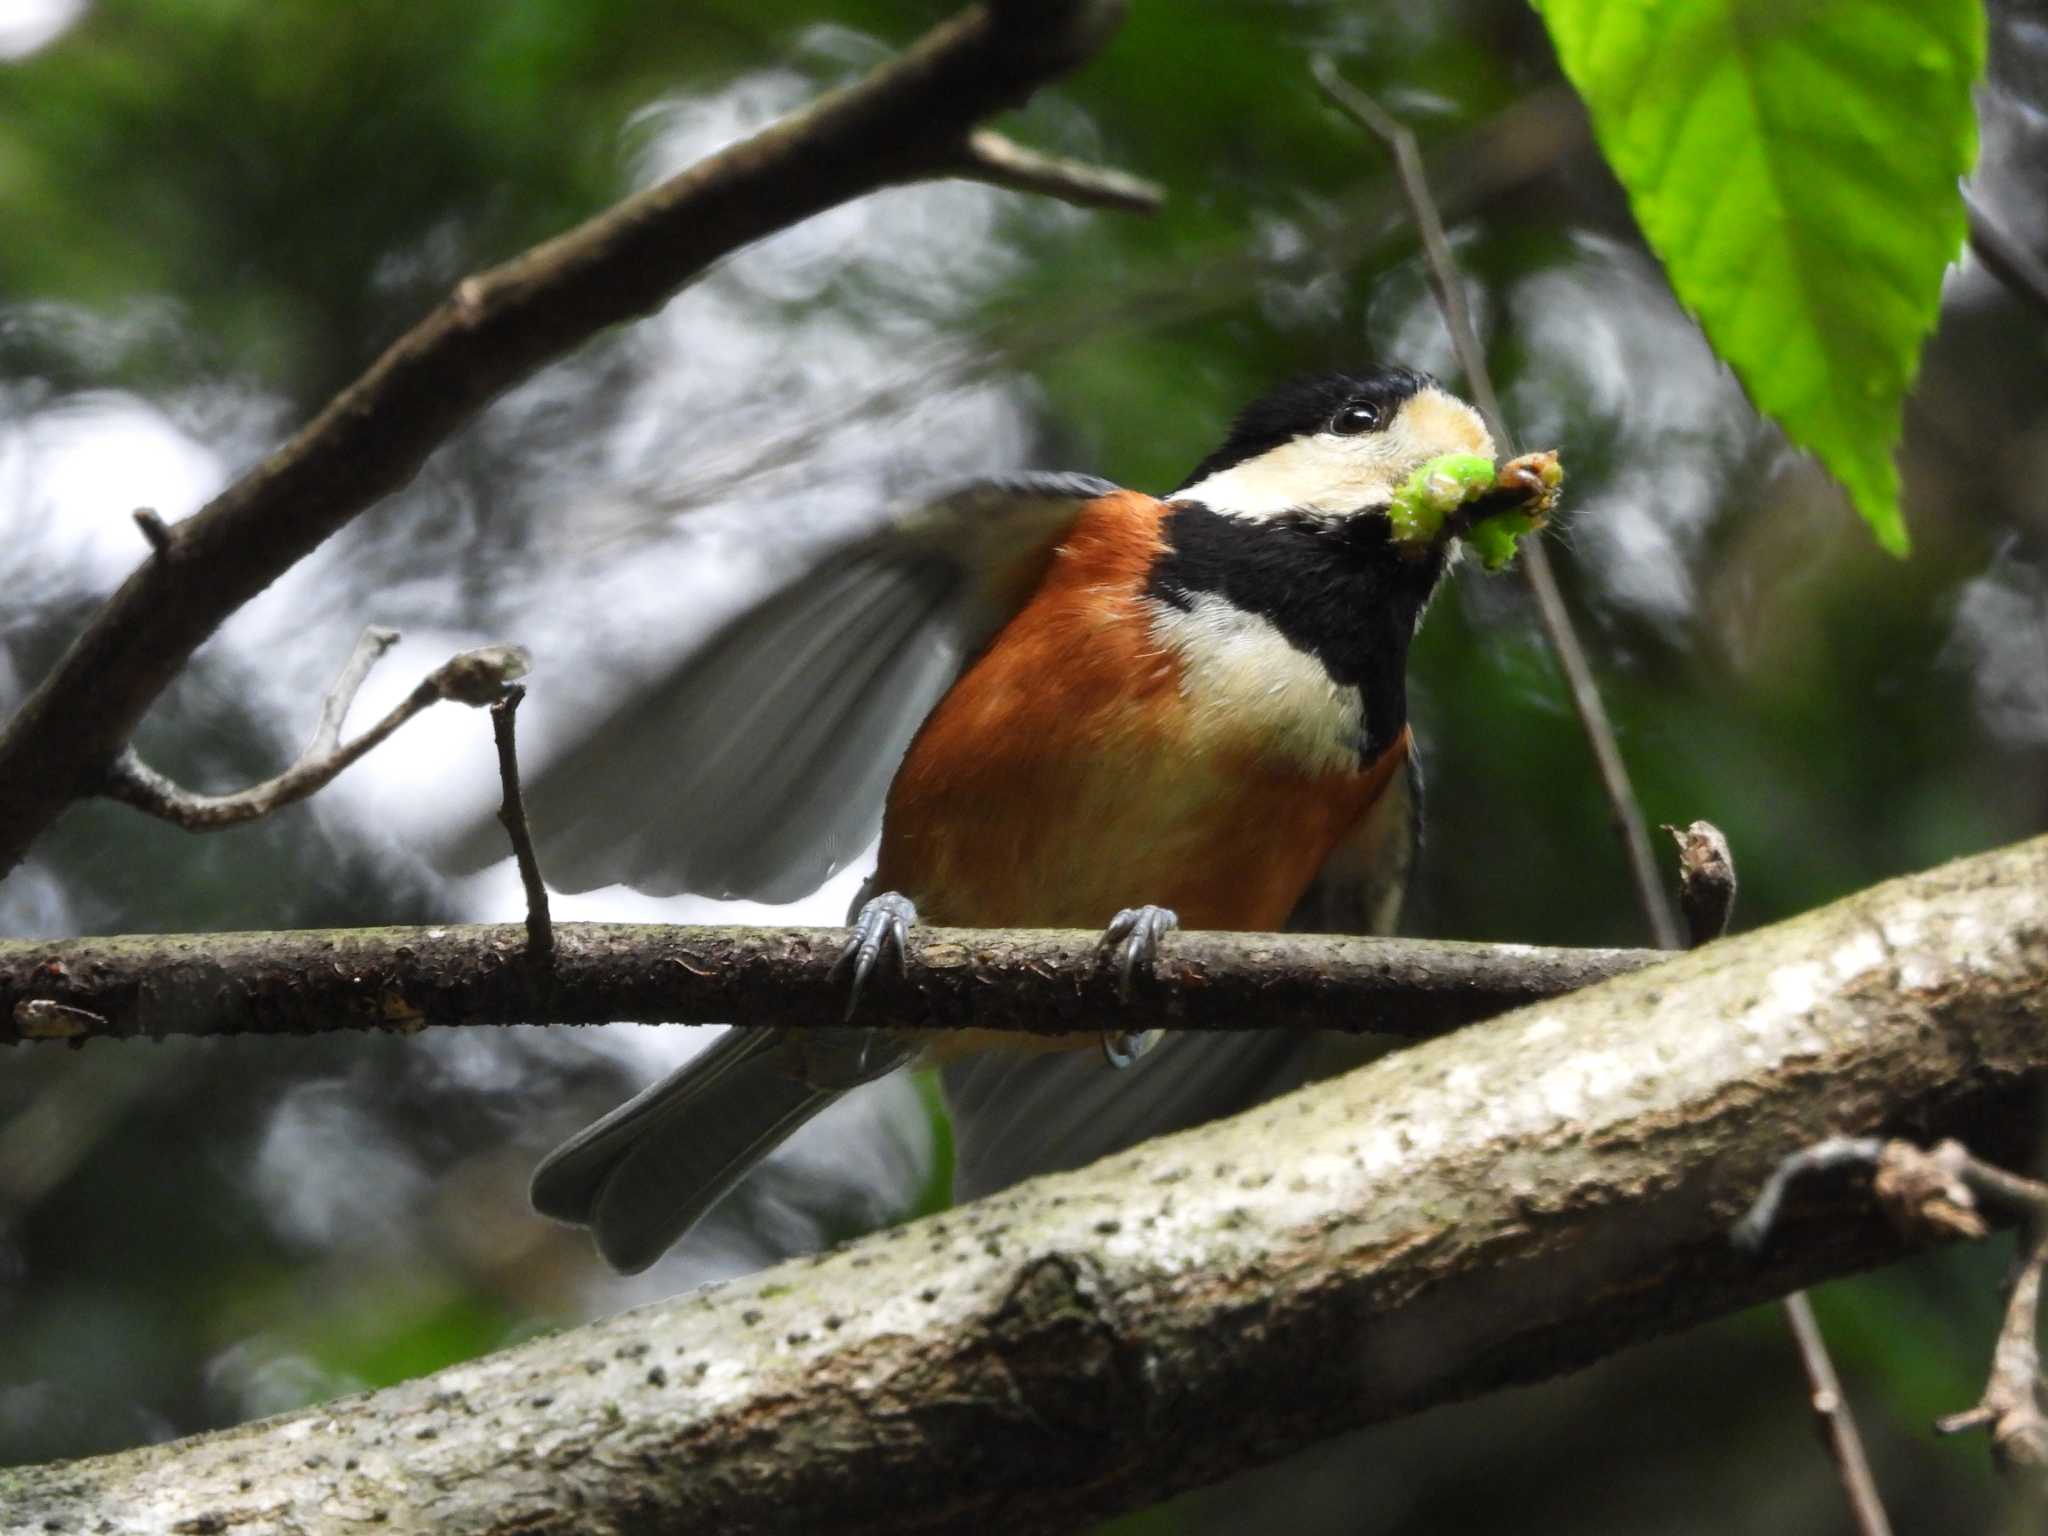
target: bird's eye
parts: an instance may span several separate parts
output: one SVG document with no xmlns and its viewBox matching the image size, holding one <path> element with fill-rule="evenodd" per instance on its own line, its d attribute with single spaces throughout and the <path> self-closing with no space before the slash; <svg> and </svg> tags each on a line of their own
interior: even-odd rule
<svg viewBox="0 0 2048 1536">
<path fill-rule="evenodd" d="M 1340 408 L 1331 418 L 1328 429 L 1332 433 L 1345 436 L 1358 435 L 1372 430 L 1380 424 L 1381 412 L 1378 406 L 1368 401 L 1353 401 Z"/>
</svg>

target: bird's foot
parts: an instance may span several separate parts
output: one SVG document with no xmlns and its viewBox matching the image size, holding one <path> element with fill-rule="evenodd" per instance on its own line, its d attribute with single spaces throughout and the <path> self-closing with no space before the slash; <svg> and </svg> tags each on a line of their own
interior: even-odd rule
<svg viewBox="0 0 2048 1536">
<path fill-rule="evenodd" d="M 1133 996 L 1136 977 L 1141 968 L 1149 976 L 1156 964 L 1162 936 L 1178 928 L 1179 918 L 1170 908 L 1148 905 L 1119 911 L 1106 928 L 1101 944 L 1103 951 L 1114 958 L 1117 968 L 1119 997 L 1128 1004 Z M 1157 1028 L 1143 1031 L 1103 1030 L 1101 1047 L 1110 1066 L 1117 1069 L 1126 1068 L 1151 1050 L 1165 1033 Z"/>
<path fill-rule="evenodd" d="M 852 974 L 844 1018 L 849 1022 L 853 1019 L 864 985 L 887 949 L 893 948 L 899 975 L 907 969 L 907 929 L 919 919 L 912 900 L 896 892 L 882 892 L 864 902 L 852 924 L 854 930 L 832 972 L 835 977 L 850 966 Z"/>
</svg>

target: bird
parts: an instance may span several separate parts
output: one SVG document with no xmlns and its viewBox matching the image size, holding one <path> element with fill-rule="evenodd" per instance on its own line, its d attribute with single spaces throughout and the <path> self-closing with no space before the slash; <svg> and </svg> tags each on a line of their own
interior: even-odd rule
<svg viewBox="0 0 2048 1536">
<path fill-rule="evenodd" d="M 1378 365 L 1293 377 L 1247 406 L 1177 488 L 1159 497 L 1079 473 L 1024 473 L 979 480 L 893 510 L 879 525 L 853 530 L 623 705 L 527 787 L 528 806 L 550 883 L 784 900 L 808 893 L 867 844 L 882 809 L 878 864 L 850 913 L 849 1022 L 869 974 L 901 953 L 910 924 L 1097 928 L 1127 997 L 1171 930 L 1390 932 L 1419 846 L 1420 780 L 1404 681 L 1411 637 L 1462 542 L 1540 528 L 1558 497 L 1555 454 L 1528 454 L 1502 467 L 1480 414 L 1422 371 Z M 789 1134 L 854 1087 L 910 1065 L 937 1065 L 954 1125 L 957 1197 L 970 1198 L 1262 1100 L 1302 1079 L 1312 1055 L 1303 1036 L 1271 1031 L 1160 1040 L 1109 1021 L 1094 1036 L 1042 1037 L 861 1028 L 830 1032 L 737 1028 L 546 1156 L 530 1185 L 538 1213 L 592 1230 L 601 1257 L 623 1274 L 649 1267 Z M 658 811 L 621 789 L 660 785 Z M 489 862 L 480 828 L 467 862 Z"/>
</svg>

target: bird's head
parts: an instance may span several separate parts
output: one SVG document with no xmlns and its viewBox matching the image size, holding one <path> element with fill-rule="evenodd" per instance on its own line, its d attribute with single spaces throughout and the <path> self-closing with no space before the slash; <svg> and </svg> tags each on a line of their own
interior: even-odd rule
<svg viewBox="0 0 2048 1536">
<path fill-rule="evenodd" d="M 1398 366 L 1300 376 L 1254 402 L 1238 415 L 1222 445 L 1204 459 L 1169 499 L 1197 502 L 1234 519 L 1367 527 L 1392 547 L 1414 557 L 1445 548 L 1456 534 L 1470 539 L 1490 569 L 1506 563 L 1518 538 L 1542 526 L 1554 506 L 1561 475 L 1554 453 L 1527 455 L 1495 471 L 1493 442 L 1479 414 L 1427 375 Z"/>
<path fill-rule="evenodd" d="M 1199 501 L 1218 513 L 1254 519 L 1300 514 L 1336 519 L 1386 509 L 1405 480 L 1429 461 L 1455 454 L 1492 459 L 1495 448 L 1480 415 L 1425 374 L 1398 366 L 1302 376 L 1287 382 L 1243 409 L 1222 444 L 1199 464 L 1172 498 Z"/>
</svg>

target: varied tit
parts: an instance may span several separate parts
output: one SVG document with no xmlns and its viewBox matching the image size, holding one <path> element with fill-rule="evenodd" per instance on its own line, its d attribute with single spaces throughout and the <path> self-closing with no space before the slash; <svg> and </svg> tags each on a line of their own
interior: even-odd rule
<svg viewBox="0 0 2048 1536">
<path fill-rule="evenodd" d="M 1178 490 L 1163 499 L 1079 475 L 1022 475 L 971 485 L 859 536 L 745 613 L 536 780 L 529 792 L 545 870 L 568 890 L 624 880 L 645 890 L 786 900 L 810 891 L 865 843 L 886 788 L 878 866 L 852 917 L 851 992 L 917 919 L 950 926 L 1102 927 L 1128 984 L 1168 929 L 1386 931 L 1394 924 L 1416 846 L 1418 787 L 1403 683 L 1409 640 L 1462 535 L 1493 563 L 1551 510 L 1558 478 L 1554 455 L 1533 455 L 1498 470 L 1479 415 L 1419 372 L 1382 368 L 1297 379 L 1250 406 Z M 786 1136 L 854 1086 L 909 1064 L 944 1065 L 963 1198 L 1251 1104 L 1298 1080 L 1304 1037 L 1270 1032 L 1180 1039 L 1125 1077 L 1090 1050 L 1048 1054 L 1037 1036 L 732 1029 L 665 1079 L 552 1152 L 532 1180 L 539 1212 L 592 1228 L 604 1258 L 627 1273 L 651 1264 Z M 1112 1065 L 1130 1061 L 1152 1042 L 1111 1031 L 1099 1037 Z M 659 785 L 657 814 L 619 789 Z"/>
</svg>

